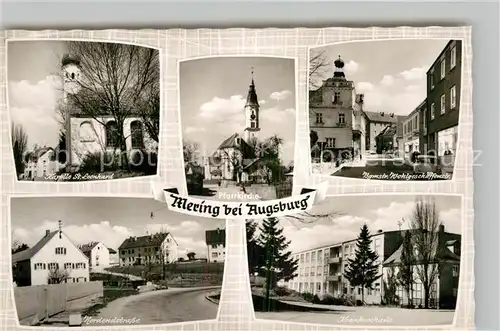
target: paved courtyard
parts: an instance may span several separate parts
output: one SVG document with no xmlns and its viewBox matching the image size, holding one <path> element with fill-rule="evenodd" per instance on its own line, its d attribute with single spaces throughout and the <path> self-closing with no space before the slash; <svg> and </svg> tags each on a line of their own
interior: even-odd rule
<svg viewBox="0 0 500 331">
<path fill-rule="evenodd" d="M 295 322 L 334 325 L 334 324 L 355 325 L 372 325 L 412 326 L 429 325 L 445 325 L 453 323 L 454 311 L 448 310 L 435 310 L 413 309 L 394 308 L 384 307 L 351 307 L 335 306 L 333 310 L 321 312 L 316 311 L 314 312 L 272 312 L 268 313 L 258 312 L 255 313 L 257 319 L 264 319 L 279 320 L 289 322 Z"/>
</svg>

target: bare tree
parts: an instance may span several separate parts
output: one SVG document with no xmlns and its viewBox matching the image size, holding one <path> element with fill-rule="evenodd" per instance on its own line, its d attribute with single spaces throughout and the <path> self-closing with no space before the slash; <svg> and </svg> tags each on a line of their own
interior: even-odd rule
<svg viewBox="0 0 500 331">
<path fill-rule="evenodd" d="M 140 116 L 149 121 L 160 121 L 147 116 L 154 113 L 147 104 L 154 100 L 150 99 L 157 96 L 156 89 L 159 89 L 159 65 L 158 50 L 126 44 L 112 43 L 96 43 L 73 41 L 68 43 L 69 52 L 74 56 L 81 58 L 81 79 L 76 83 L 80 86 L 78 93 L 68 95 L 69 102 L 81 113 L 92 118 L 101 125 L 106 126 L 106 122 L 103 117 L 112 117 L 116 126 L 111 132 L 113 145 L 120 150 L 122 157 L 121 161 L 128 166 L 128 161 L 126 157 L 126 137 L 123 129 L 125 120 L 132 116 Z M 155 124 L 145 125 L 146 129 L 156 126 Z M 153 134 L 151 138 L 157 140 L 157 135 Z"/>
<path fill-rule="evenodd" d="M 324 50 L 311 55 L 309 63 L 309 90 L 317 89 L 320 85 L 316 81 L 321 79 L 326 72 L 330 65 L 330 61 L 328 59 Z"/>
<path fill-rule="evenodd" d="M 441 262 L 439 258 L 439 231 L 441 223 L 439 219 L 439 213 L 437 209 L 433 198 L 419 198 L 416 202 L 409 224 L 412 231 L 412 240 L 415 251 L 416 269 L 417 277 L 422 284 L 424 292 L 424 302 L 425 308 L 429 308 L 430 295 L 432 286 L 437 280 L 441 266 Z"/>
<path fill-rule="evenodd" d="M 190 141 L 184 140 L 183 143 L 183 157 L 185 164 L 192 163 L 196 163 L 200 155 L 200 148 L 199 144 Z"/>
<path fill-rule="evenodd" d="M 26 132 L 24 128 L 21 124 L 12 123 L 11 130 L 11 139 L 13 151 L 13 155 L 15 164 L 16 172 L 18 176 L 24 172 L 25 164 L 26 160 L 25 159 L 27 151 L 28 137 Z"/>
<path fill-rule="evenodd" d="M 47 278 L 49 284 L 58 284 L 62 283 L 66 280 L 67 280 L 69 276 L 69 272 L 65 269 L 61 269 L 57 268 L 58 269 L 53 269 L 49 270 L 49 272 Z"/>
<path fill-rule="evenodd" d="M 168 231 L 164 228 L 161 228 L 159 232 L 153 235 L 154 238 L 157 238 L 157 242 L 158 248 L 157 255 L 156 257 L 160 264 L 162 268 L 162 279 L 165 280 L 166 278 L 166 267 L 169 262 L 169 259 L 170 253 L 168 245 L 165 244 L 165 241 L 168 235 Z"/>
</svg>

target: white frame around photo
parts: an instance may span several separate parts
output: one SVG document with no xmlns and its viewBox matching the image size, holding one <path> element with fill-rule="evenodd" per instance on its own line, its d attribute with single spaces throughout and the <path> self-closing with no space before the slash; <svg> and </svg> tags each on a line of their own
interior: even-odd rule
<svg viewBox="0 0 500 331">
<path fill-rule="evenodd" d="M 71 195 L 61 194 L 13 194 L 8 196 L 8 203 L 7 207 L 8 215 L 8 231 L 9 235 L 8 242 L 10 248 L 12 244 L 12 238 L 10 234 L 12 233 L 11 204 L 13 199 L 32 198 L 36 197 L 45 199 L 56 198 L 113 198 L 136 199 L 149 199 L 153 200 L 152 196 L 137 194 L 138 195 L 122 194 L 111 195 L 105 194 L 96 195 L 88 193 L 86 194 Z M 85 330 L 90 330 L 93 328 L 104 328 L 114 330 L 145 328 L 171 327 L 175 329 L 180 326 L 182 327 L 196 324 L 197 323 L 214 323 L 218 321 L 220 316 L 220 312 L 221 300 L 219 300 L 216 317 L 209 320 L 197 320 L 173 323 L 153 324 L 145 324 L 97 326 L 87 325 L 80 326 Z M 14 316 L 18 328 L 33 330 L 40 330 L 51 326 L 31 326 L 21 325 L 18 316 L 16 307 L 13 282 L 12 281 L 13 277 L 12 268 L 9 268 L 8 280 L 10 283 L 10 299 L 13 305 Z M 226 233 L 226 251 L 224 262 L 224 267 L 220 298 L 222 298 L 224 291 L 224 285 L 226 281 L 226 270 L 228 259 L 228 237 Z M 8 262 L 12 266 L 12 254 L 9 253 Z M 228 227 L 228 221 L 225 222 L 226 232 Z M 63 329 L 66 327 L 57 327 Z M 174 213 L 173 210 L 168 212 Z"/>
<path fill-rule="evenodd" d="M 358 323 L 328 324 L 315 323 L 293 322 L 274 319 L 264 319 L 255 317 L 254 311 L 254 319 L 259 322 L 276 324 L 277 323 L 284 323 L 294 325 L 298 327 L 306 325 L 311 328 L 323 328 L 328 327 L 334 329 L 344 328 L 347 329 L 356 328 L 382 330 L 408 330 L 413 329 L 440 330 L 461 329 L 459 322 L 459 317 L 468 313 L 468 307 L 464 304 L 470 304 L 474 296 L 474 284 L 470 282 L 470 277 L 474 272 L 474 252 L 472 243 L 473 239 L 472 227 L 466 213 L 464 211 L 466 199 L 464 194 L 450 193 L 407 192 L 403 192 L 393 193 L 386 192 L 382 193 L 371 193 L 362 195 L 358 194 L 348 194 L 328 195 L 325 200 L 330 200 L 338 198 L 349 197 L 384 196 L 400 195 L 418 197 L 446 196 L 455 197 L 460 197 L 461 214 L 462 216 L 460 220 L 461 226 L 461 254 L 456 305 L 452 324 L 442 325 L 393 325 L 381 323 L 369 324 Z M 352 319 L 357 320 L 355 314 Z M 383 319 L 384 315 L 378 318 Z M 314 214 L 313 209 L 310 213 Z M 293 225 L 297 226 L 294 221 Z M 251 292 L 249 287 L 250 295 L 251 297 Z"/>
<path fill-rule="evenodd" d="M 74 41 L 94 43 L 109 43 L 122 44 L 153 49 L 158 50 L 160 78 L 159 87 L 161 92 L 163 89 L 163 67 L 161 59 L 163 58 L 164 54 L 162 54 L 163 50 L 161 48 L 148 45 L 130 42 L 111 40 L 95 40 L 84 38 L 60 38 L 62 39 L 50 38 L 45 39 L 37 38 L 7 38 L 5 41 L 5 71 L 6 89 L 5 94 L 8 120 L 9 124 L 9 137 L 11 137 L 12 123 L 13 123 L 9 101 L 8 66 L 8 45 L 13 42 L 26 43 L 39 41 L 48 42 L 69 42 Z M 136 177 L 128 177 L 113 179 L 102 180 L 102 182 L 112 181 L 135 180 L 141 179 L 145 181 L 157 179 L 160 177 L 160 164 L 162 145 L 162 129 L 164 117 L 164 98 L 162 92 L 160 94 L 159 131 L 159 135 L 156 170 L 156 174 Z M 68 181 L 56 182 L 48 180 L 44 180 L 43 183 L 53 184 L 55 183 L 65 185 L 92 182 L 96 182 L 96 180 L 82 181 Z M 29 185 L 29 182 L 23 181 L 14 176 L 16 181 L 22 185 Z M 15 170 L 15 163 L 12 150 L 12 144 L 10 144 L 11 148 L 12 162 L 13 169 Z"/>
<path fill-rule="evenodd" d="M 457 146 L 456 155 L 453 167 L 453 173 L 452 178 L 443 181 L 450 181 L 457 180 L 456 171 L 459 158 L 457 157 L 462 151 L 467 152 L 469 151 L 462 146 L 461 139 L 465 129 L 461 129 L 466 119 L 472 111 L 470 104 L 472 98 L 471 91 L 470 62 L 471 52 L 465 52 L 465 46 L 467 41 L 464 37 L 458 38 L 452 38 L 414 37 L 410 39 L 421 40 L 447 40 L 449 41 L 458 40 L 462 42 L 462 47 L 461 52 L 462 56 L 461 67 L 461 87 L 459 104 L 460 108 L 458 116 L 457 132 Z M 311 50 L 315 49 L 335 46 L 344 44 L 357 43 L 363 43 L 387 41 L 408 40 L 408 38 L 393 38 L 389 39 L 385 38 L 375 38 L 371 39 L 364 39 L 338 42 L 319 45 L 308 48 L 308 54 L 307 71 L 309 74 L 310 66 L 310 62 Z M 326 179 L 330 179 L 338 176 L 314 172 L 311 157 L 309 157 L 309 175 Z M 385 181 L 381 179 L 368 179 L 349 177 L 340 177 L 346 181 L 366 181 L 368 180 L 378 182 Z M 309 92 L 306 96 L 308 112 L 307 124 L 310 125 L 309 98 Z M 462 107 L 462 100 L 468 100 L 466 107 Z M 308 144 L 309 155 L 311 155 L 311 148 Z M 443 112 L 440 105 L 440 114 L 443 114 Z M 465 95 L 464 91 L 468 91 L 469 95 Z M 465 67 L 467 62 L 470 67 Z M 415 182 L 411 180 L 407 182 Z M 437 61 L 439 53 L 436 58 Z"/>
</svg>

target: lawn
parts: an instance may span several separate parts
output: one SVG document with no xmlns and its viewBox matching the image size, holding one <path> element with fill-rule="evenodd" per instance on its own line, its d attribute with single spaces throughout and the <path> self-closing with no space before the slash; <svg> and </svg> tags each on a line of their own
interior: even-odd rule
<svg viewBox="0 0 500 331">
<path fill-rule="evenodd" d="M 167 273 L 172 274 L 218 274 L 222 275 L 224 270 L 224 263 L 193 262 L 191 263 L 177 263 L 167 264 L 165 267 Z M 117 266 L 106 269 L 111 272 L 126 274 L 129 274 L 137 276 L 142 277 L 144 272 L 156 274 L 161 274 L 163 269 L 162 270 L 162 265 L 158 264 L 157 265 L 145 266 L 141 265 L 135 266 L 129 266 L 121 267 Z"/>
<path fill-rule="evenodd" d="M 104 288 L 103 292 L 103 296 L 99 298 L 95 304 L 89 307 L 82 312 L 82 316 L 96 316 L 102 308 L 106 307 L 108 303 L 117 299 L 128 296 L 138 294 L 137 290 L 130 288 Z"/>
</svg>

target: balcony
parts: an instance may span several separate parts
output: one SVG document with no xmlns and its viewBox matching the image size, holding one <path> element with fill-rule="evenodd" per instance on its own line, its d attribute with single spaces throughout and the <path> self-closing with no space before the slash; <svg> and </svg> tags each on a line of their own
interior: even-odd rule
<svg viewBox="0 0 500 331">
<path fill-rule="evenodd" d="M 331 264 L 337 264 L 341 263 L 341 257 L 337 256 L 335 257 L 329 257 L 328 259 L 328 263 Z"/>
<path fill-rule="evenodd" d="M 339 122 L 335 124 L 335 127 L 338 128 L 345 128 L 347 127 L 347 123 L 343 122 Z"/>
<path fill-rule="evenodd" d="M 340 282 L 341 280 L 341 274 L 337 274 L 333 275 L 327 275 L 326 280 L 329 281 L 336 282 Z"/>
</svg>

